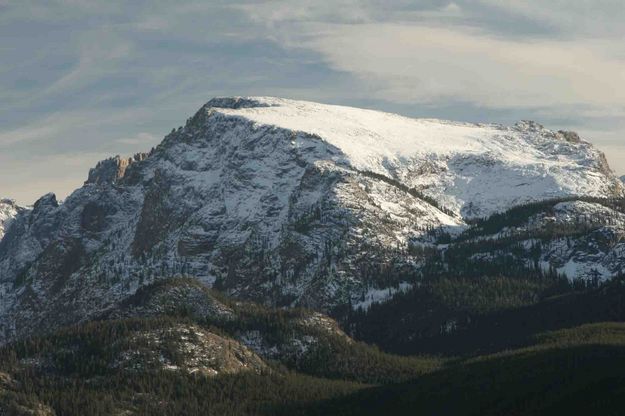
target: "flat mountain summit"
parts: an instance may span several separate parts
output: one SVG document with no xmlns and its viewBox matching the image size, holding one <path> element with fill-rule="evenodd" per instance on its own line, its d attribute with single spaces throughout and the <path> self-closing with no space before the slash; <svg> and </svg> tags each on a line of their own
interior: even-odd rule
<svg viewBox="0 0 625 416">
<path fill-rule="evenodd" d="M 510 127 L 410 118 L 369 110 L 266 97 L 213 98 L 151 151 L 128 158 L 115 157 L 101 162 L 90 171 L 85 184 L 60 204 L 52 193 L 44 196 L 30 209 L 12 212 L 0 245 L 0 342 L 59 326 L 78 322 L 111 309 L 142 287 L 165 277 L 187 275 L 236 297 L 276 305 L 301 305 L 328 312 L 349 308 L 365 308 L 418 285 L 419 279 L 442 271 L 455 274 L 457 265 L 479 269 L 486 264 L 499 266 L 505 256 L 508 270 L 530 270 L 565 274 L 570 279 L 607 279 L 621 272 L 625 217 L 613 202 L 623 197 L 624 185 L 610 169 L 602 153 L 570 131 L 551 131 L 536 123 L 524 121 Z M 506 247 L 483 247 L 483 241 L 501 241 L 505 237 Z"/>
<path fill-rule="evenodd" d="M 604 196 L 624 191 L 611 172 L 603 154 L 573 132 L 551 131 L 532 121 L 522 121 L 511 127 L 494 124 L 475 124 L 429 119 L 415 119 L 377 111 L 265 97 L 213 99 L 206 104 L 204 111 L 240 117 L 254 123 L 317 136 L 337 153 L 331 160 L 353 169 L 375 172 L 397 180 L 407 186 L 420 189 L 443 205 L 464 217 L 485 216 L 524 202 L 571 195 Z M 307 140 L 292 143 L 295 148 L 308 146 Z"/>
</svg>

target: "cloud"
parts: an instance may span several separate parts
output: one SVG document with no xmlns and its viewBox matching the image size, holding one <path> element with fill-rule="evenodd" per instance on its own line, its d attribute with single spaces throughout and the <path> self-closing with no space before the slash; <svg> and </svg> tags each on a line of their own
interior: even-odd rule
<svg viewBox="0 0 625 416">
<path fill-rule="evenodd" d="M 87 84 L 103 77 L 108 73 L 119 71 L 120 63 L 131 54 L 132 47 L 130 43 L 118 38 L 104 30 L 97 30 L 83 35 L 79 46 L 79 53 L 78 60 L 73 68 L 46 88 L 41 93 L 44 97 L 61 92 L 66 92 L 82 88 Z"/>
<path fill-rule="evenodd" d="M 141 132 L 136 135 L 137 136 L 118 139 L 116 141 L 119 143 L 129 145 L 143 145 L 147 146 L 152 145 L 156 145 L 161 138 L 157 136 L 147 132 Z"/>
<path fill-rule="evenodd" d="M 146 114 L 142 108 L 137 108 L 132 111 L 114 112 L 104 114 L 90 110 L 56 113 L 52 114 L 29 125 L 6 131 L 0 131 L 0 149 L 6 151 L 19 145 L 28 145 L 44 147 L 46 142 L 62 136 L 66 136 L 78 133 L 83 134 L 91 132 L 92 137 L 97 137 L 100 128 L 109 128 L 117 123 L 122 123 Z"/>
<path fill-rule="evenodd" d="M 33 201 L 42 191 L 56 190 L 60 196 L 82 182 L 89 166 L 106 155 L 125 154 L 148 150 L 173 128 L 180 125 L 213 95 L 275 95 L 398 112 L 406 115 L 508 123 L 523 118 L 534 118 L 552 128 L 575 128 L 610 151 L 607 155 L 620 172 L 625 173 L 625 160 L 611 154 L 625 153 L 622 134 L 625 130 L 625 75 L 624 12 L 621 0 L 556 0 L 548 2 L 512 0 L 341 0 L 195 1 L 169 2 L 164 0 L 108 1 L 84 0 L 0 1 L 0 140 L 0 194 Z M 68 169 L 69 159 L 79 162 Z"/>
<path fill-rule="evenodd" d="M 381 98 L 391 98 L 408 102 L 431 102 L 455 99 L 469 101 L 485 107 L 544 107 L 589 105 L 611 108 L 625 104 L 625 59 L 615 59 L 613 52 L 622 46 L 609 43 L 536 40 L 524 41 L 494 38 L 485 33 L 467 28 L 452 28 L 376 23 L 357 25 L 323 25 L 316 28 L 317 35 L 309 39 L 303 39 L 301 45 L 311 48 L 322 54 L 329 65 L 335 69 L 352 73 L 373 87 L 373 92 Z"/>
<path fill-rule="evenodd" d="M 524 17 L 557 28 L 571 38 L 586 37 L 614 37 L 625 34 L 625 10 L 622 0 L 552 0 L 548 1 L 532 0 L 479 0 L 480 3 L 499 11 Z"/>
</svg>

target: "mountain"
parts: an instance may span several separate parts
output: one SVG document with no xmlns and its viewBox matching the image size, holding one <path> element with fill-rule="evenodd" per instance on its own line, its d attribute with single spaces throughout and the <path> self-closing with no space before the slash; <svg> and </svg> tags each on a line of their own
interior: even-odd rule
<svg viewBox="0 0 625 416">
<path fill-rule="evenodd" d="M 214 98 L 152 150 L 126 158 L 117 156 L 102 161 L 89 171 L 85 184 L 60 203 L 54 194 L 43 195 L 32 207 L 22 208 L 7 199 L 0 202 L 0 315 L 0 415 L 199 414 L 549 414 L 580 413 L 612 414 L 623 407 L 623 360 L 625 344 L 625 185 L 611 171 L 603 155 L 573 132 L 552 131 L 527 120 L 511 126 L 414 119 L 374 111 L 273 98 Z"/>
<path fill-rule="evenodd" d="M 151 151 L 128 158 L 115 157 L 98 163 L 89 173 L 86 183 L 60 204 L 52 193 L 41 197 L 31 209 L 18 212 L 0 243 L 0 289 L 4 297 L 0 310 L 0 342 L 88 320 L 114 309 L 141 288 L 155 281 L 177 275 L 190 275 L 235 297 L 274 305 L 305 306 L 339 315 L 352 308 L 363 309 L 419 286 L 422 279 L 438 275 L 502 274 L 566 274 L 569 279 L 605 280 L 623 271 L 625 220 L 621 201 L 625 186 L 610 170 L 603 154 L 572 132 L 548 130 L 534 122 L 523 121 L 511 127 L 409 118 L 368 110 L 265 97 L 212 99 Z"/>
</svg>

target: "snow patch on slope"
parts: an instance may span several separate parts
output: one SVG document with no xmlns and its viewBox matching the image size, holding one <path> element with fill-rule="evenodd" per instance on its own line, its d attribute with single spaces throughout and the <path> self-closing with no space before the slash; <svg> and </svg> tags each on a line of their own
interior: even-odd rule
<svg viewBox="0 0 625 416">
<path fill-rule="evenodd" d="M 368 289 L 359 302 L 353 304 L 352 306 L 354 310 L 367 310 L 375 303 L 383 303 L 393 298 L 398 293 L 404 293 L 413 288 L 413 284 L 402 282 L 396 287 L 390 287 L 382 289 L 376 288 L 372 288 Z"/>
</svg>

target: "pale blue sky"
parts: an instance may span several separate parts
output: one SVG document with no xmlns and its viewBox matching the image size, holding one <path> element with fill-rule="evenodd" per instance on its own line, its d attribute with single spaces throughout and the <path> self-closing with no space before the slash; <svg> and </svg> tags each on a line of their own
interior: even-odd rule
<svg viewBox="0 0 625 416">
<path fill-rule="evenodd" d="M 605 151 L 615 171 L 625 173 L 625 11 L 622 0 L 575 0 L 341 1 L 172 1 L 0 0 L 0 197 L 11 197 L 26 205 L 50 190 L 62 198 L 83 182 L 91 165 L 108 156 L 147 150 L 212 97 L 224 95 L 269 95 L 373 108 L 411 116 L 512 123 L 520 119 L 534 119 L 551 128 L 573 129 Z"/>
</svg>

